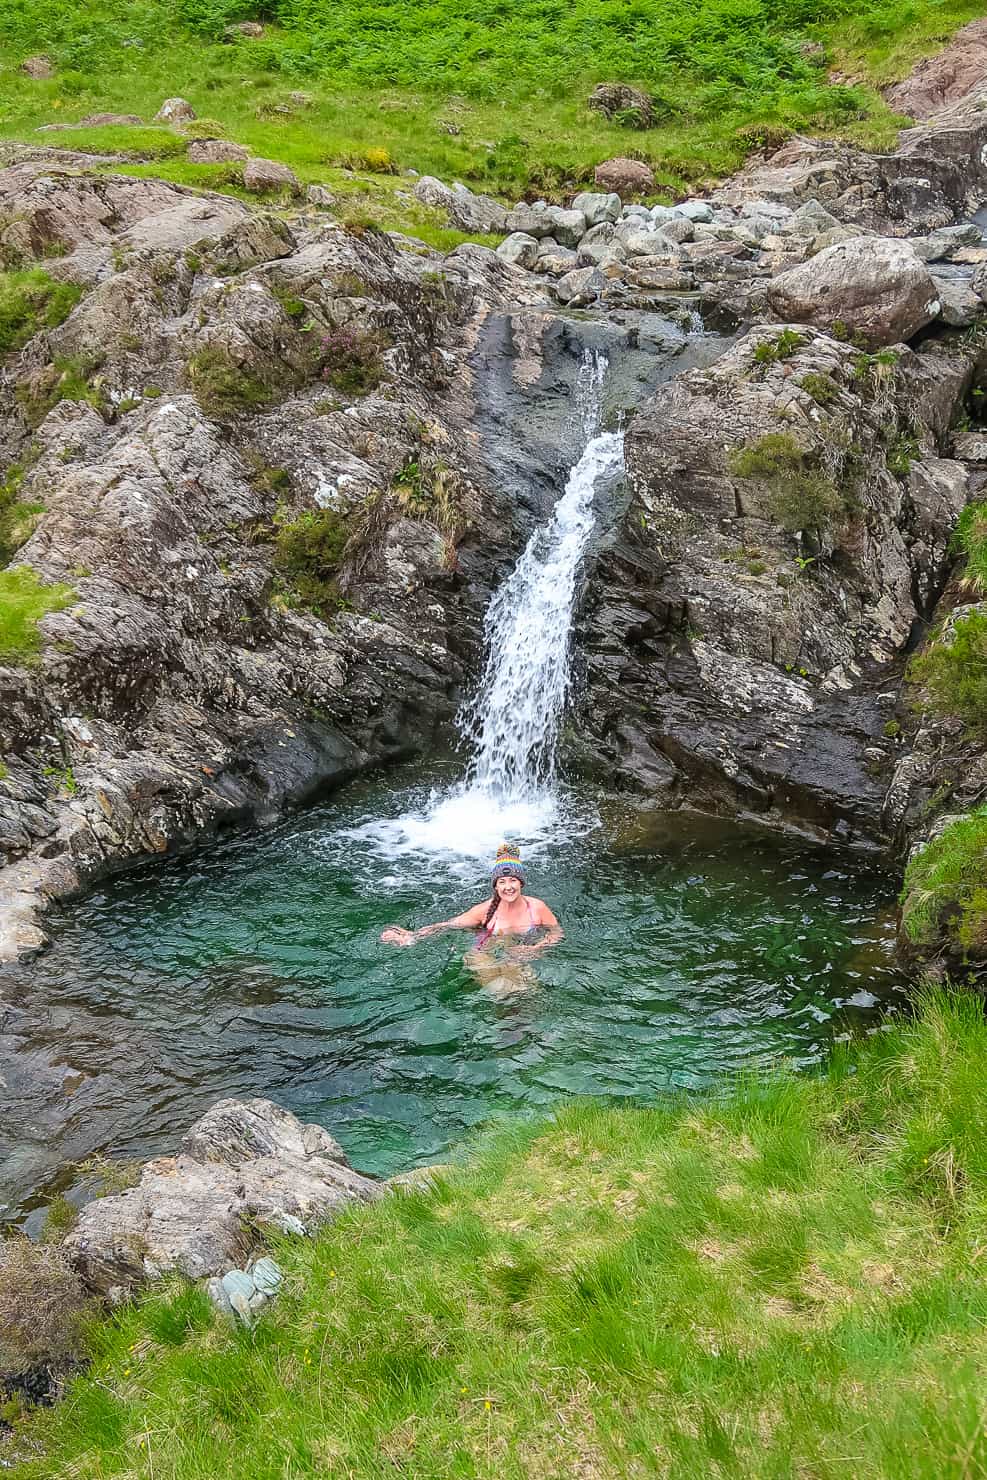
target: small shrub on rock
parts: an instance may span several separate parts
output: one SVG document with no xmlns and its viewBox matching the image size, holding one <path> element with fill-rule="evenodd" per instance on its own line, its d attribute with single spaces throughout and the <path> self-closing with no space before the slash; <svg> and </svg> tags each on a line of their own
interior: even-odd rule
<svg viewBox="0 0 987 1480">
<path fill-rule="evenodd" d="M 272 396 L 272 391 L 259 377 L 236 363 L 220 345 L 206 345 L 189 360 L 187 370 L 189 381 L 203 411 L 209 416 L 225 416 L 267 405 Z"/>
<path fill-rule="evenodd" d="M 275 565 L 284 583 L 280 594 L 290 604 L 306 608 L 326 620 L 339 610 L 342 600 L 335 579 L 352 530 L 350 519 L 338 511 L 330 509 L 310 510 L 291 520 L 283 508 L 275 516 Z"/>
<path fill-rule="evenodd" d="M 987 731 L 987 611 L 974 609 L 957 620 L 947 641 L 933 643 L 912 659 L 908 669 L 908 678 L 924 687 L 926 705 L 936 713 L 960 716 L 974 731 Z"/>
<path fill-rule="evenodd" d="M 805 343 L 804 337 L 796 331 L 786 327 L 773 339 L 761 341 L 755 347 L 753 356 L 756 363 L 763 365 L 786 360 L 800 347 Z"/>
<path fill-rule="evenodd" d="M 62 323 L 81 299 L 83 290 L 77 284 L 57 282 L 40 268 L 30 268 L 18 271 L 0 272 L 0 355 L 22 347 L 41 329 L 52 328 Z"/>
<path fill-rule="evenodd" d="M 21 1374 L 42 1364 L 56 1366 L 72 1360 L 79 1354 L 81 1316 L 86 1303 L 86 1297 L 80 1281 L 61 1249 L 48 1245 L 36 1245 L 21 1234 L 0 1241 L 0 1369 L 11 1374 Z"/>
<path fill-rule="evenodd" d="M 982 807 L 967 815 L 956 819 L 912 858 L 906 869 L 901 897 L 904 933 L 912 943 L 919 946 L 935 945 L 942 928 L 951 942 L 962 950 L 982 952 L 987 942 L 987 889 L 985 885 L 985 859 L 987 855 L 987 807 Z"/>
<path fill-rule="evenodd" d="M 377 387 L 384 377 L 385 371 L 381 356 L 388 343 L 382 333 L 346 325 L 332 330 L 322 339 L 320 351 L 321 378 L 343 394 L 352 395 L 365 394 Z"/>
<path fill-rule="evenodd" d="M 804 374 L 799 382 L 800 387 L 805 390 L 822 408 L 827 407 L 835 401 L 840 393 L 840 387 L 832 377 L 825 373 L 811 371 Z"/>
<path fill-rule="evenodd" d="M 783 529 L 791 533 L 807 530 L 827 528 L 846 511 L 845 503 L 831 478 L 822 470 L 811 465 L 808 455 L 788 433 L 769 433 L 757 441 L 730 454 L 727 465 L 734 476 L 758 480 L 765 485 L 770 512 Z"/>
</svg>

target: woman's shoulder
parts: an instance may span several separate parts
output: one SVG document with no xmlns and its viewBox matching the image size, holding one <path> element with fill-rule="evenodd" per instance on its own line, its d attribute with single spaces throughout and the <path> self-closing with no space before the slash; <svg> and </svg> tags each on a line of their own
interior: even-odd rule
<svg viewBox="0 0 987 1480">
<path fill-rule="evenodd" d="M 533 910 L 537 912 L 546 912 L 554 917 L 554 913 L 544 900 L 532 895 L 525 896 Z"/>
</svg>

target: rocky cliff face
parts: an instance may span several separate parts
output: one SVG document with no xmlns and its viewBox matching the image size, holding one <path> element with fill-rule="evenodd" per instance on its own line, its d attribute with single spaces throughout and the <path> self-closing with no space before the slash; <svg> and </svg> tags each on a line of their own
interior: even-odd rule
<svg viewBox="0 0 987 1480">
<path fill-rule="evenodd" d="M 940 455 L 949 421 L 970 380 L 967 359 L 932 348 L 918 355 L 906 348 L 875 358 L 824 335 L 776 327 L 750 333 L 710 369 L 685 374 L 661 389 L 635 419 L 626 439 L 631 500 L 596 570 L 581 637 L 587 654 L 586 726 L 598 754 L 644 791 L 805 831 L 829 841 L 882 847 L 892 831 L 883 806 L 895 753 L 884 731 L 894 712 L 902 652 L 919 620 L 929 615 L 948 568 L 948 534 L 967 496 L 964 464 Z"/>
<path fill-rule="evenodd" d="M 68 606 L 42 619 L 43 647 L 37 660 L 0 667 L 0 844 L 9 866 L 0 876 L 6 949 L 31 950 L 43 939 L 31 909 L 39 890 L 59 895 L 124 859 L 164 851 L 225 824 L 273 811 L 371 764 L 432 741 L 451 716 L 496 559 L 518 539 L 516 510 L 488 476 L 468 430 L 475 410 L 470 359 L 485 320 L 504 303 L 538 302 L 539 292 L 483 249 L 461 249 L 440 266 L 376 232 L 297 226 L 255 215 L 237 201 L 200 197 L 162 183 L 80 175 L 70 162 L 17 164 L 0 176 L 7 248 L 69 250 L 50 267 L 88 289 L 78 308 L 60 328 L 36 336 L 4 369 L 0 445 L 24 472 L 18 497 L 45 512 L 15 561 L 72 590 Z M 279 564 L 279 535 L 288 530 L 289 570 Z M 298 596 L 297 562 L 310 583 Z"/>
</svg>

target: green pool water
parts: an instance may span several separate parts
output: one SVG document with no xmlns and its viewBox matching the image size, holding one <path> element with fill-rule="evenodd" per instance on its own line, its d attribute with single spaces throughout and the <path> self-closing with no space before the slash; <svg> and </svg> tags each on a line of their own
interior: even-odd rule
<svg viewBox="0 0 987 1480">
<path fill-rule="evenodd" d="M 568 1094 L 643 1100 L 672 1088 L 702 1089 L 731 1071 L 785 1062 L 801 1068 L 818 1063 L 836 1038 L 877 1025 L 904 985 L 892 962 L 889 882 L 838 860 L 694 817 L 654 818 L 617 799 L 573 791 L 509 817 L 467 798 L 442 802 L 447 773 L 405 771 L 353 785 L 333 800 L 278 826 L 108 884 L 66 915 L 51 950 L 31 967 L 22 1018 L 5 1063 L 8 1152 L 0 1203 L 21 1208 L 57 1177 L 60 1165 L 96 1150 L 141 1157 L 176 1145 L 182 1131 L 219 1096 L 268 1096 L 335 1132 L 356 1166 L 383 1174 L 444 1156 L 492 1116 L 543 1111 Z M 383 926 L 446 917 L 485 897 L 492 841 L 508 829 L 523 838 L 531 891 L 553 905 L 567 933 L 516 990 L 490 989 L 463 963 L 469 937 L 451 932 L 402 951 L 379 943 Z"/>
</svg>

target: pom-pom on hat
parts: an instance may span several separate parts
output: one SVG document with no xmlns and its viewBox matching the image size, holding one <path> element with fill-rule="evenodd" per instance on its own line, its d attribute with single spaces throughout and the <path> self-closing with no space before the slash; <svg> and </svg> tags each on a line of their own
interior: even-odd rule
<svg viewBox="0 0 987 1480">
<path fill-rule="evenodd" d="M 521 862 L 518 848 L 514 845 L 504 843 L 498 849 L 491 876 L 491 881 L 494 885 L 499 878 L 514 877 L 523 885 L 525 884 L 525 874 Z"/>
</svg>

